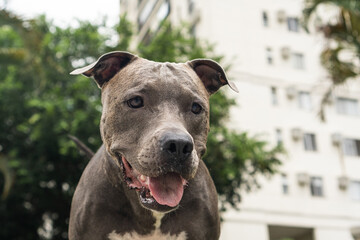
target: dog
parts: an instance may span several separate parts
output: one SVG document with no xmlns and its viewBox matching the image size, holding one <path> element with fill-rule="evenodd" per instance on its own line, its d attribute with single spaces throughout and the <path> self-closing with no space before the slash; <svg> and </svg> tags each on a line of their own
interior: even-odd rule
<svg viewBox="0 0 360 240">
<path fill-rule="evenodd" d="M 197 59 L 183 63 L 161 63 L 147 60 L 127 52 L 117 51 L 102 55 L 94 64 L 72 71 L 72 75 L 82 74 L 95 80 L 101 91 L 101 99 L 103 108 L 100 125 L 100 131 L 103 144 L 88 164 L 82 175 L 74 194 L 71 207 L 69 227 L 69 240 L 172 239 L 176 240 L 191 239 L 219 239 L 220 227 L 217 193 L 212 179 L 204 163 L 201 159 L 206 150 L 206 143 L 209 130 L 209 97 L 225 84 L 237 92 L 236 86 L 228 80 L 222 67 L 214 61 L 206 59 Z"/>
</svg>

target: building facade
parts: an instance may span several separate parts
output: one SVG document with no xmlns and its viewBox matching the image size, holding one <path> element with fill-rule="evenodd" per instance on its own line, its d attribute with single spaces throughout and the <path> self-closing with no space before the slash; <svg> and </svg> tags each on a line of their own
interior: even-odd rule
<svg viewBox="0 0 360 240">
<path fill-rule="evenodd" d="M 283 162 L 279 174 L 269 179 L 261 178 L 261 189 L 248 193 L 242 193 L 243 200 L 239 207 L 241 211 L 231 210 L 223 215 L 221 239 L 262 240 L 360 240 L 360 81 L 350 81 L 345 85 L 336 89 L 325 107 L 326 121 L 322 121 L 318 115 L 321 99 L 330 86 L 327 74 L 321 66 L 319 56 L 326 42 L 321 35 L 314 33 L 306 33 L 301 27 L 300 21 L 303 5 L 302 0 L 173 0 L 121 0 L 121 10 L 137 27 L 139 33 L 135 42 L 147 41 L 151 32 L 155 32 L 162 20 L 167 18 L 176 25 L 183 21 L 191 24 L 194 34 L 200 38 L 216 44 L 215 52 L 225 56 L 224 64 L 231 64 L 231 69 L 227 74 L 236 84 L 240 92 L 236 94 L 229 92 L 229 96 L 236 98 L 237 106 L 232 109 L 229 127 L 237 131 L 246 131 L 267 141 L 272 145 L 283 144 L 288 153 L 281 157 Z M 334 15 L 334 9 L 325 7 L 321 10 L 330 20 Z"/>
</svg>

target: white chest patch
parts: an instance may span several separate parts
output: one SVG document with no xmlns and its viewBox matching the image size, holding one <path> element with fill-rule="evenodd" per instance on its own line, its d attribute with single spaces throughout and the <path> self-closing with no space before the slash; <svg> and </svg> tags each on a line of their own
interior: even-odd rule
<svg viewBox="0 0 360 240">
<path fill-rule="evenodd" d="M 184 231 L 177 235 L 163 234 L 160 229 L 161 224 L 161 220 L 165 214 L 156 212 L 153 212 L 153 216 L 155 217 L 156 221 L 154 225 L 155 226 L 155 230 L 149 234 L 145 235 L 141 235 L 134 231 L 129 233 L 123 234 L 118 234 L 114 231 L 109 234 L 108 236 L 109 240 L 185 240 L 187 239 L 186 234 Z"/>
<path fill-rule="evenodd" d="M 164 234 L 159 230 L 155 230 L 155 231 L 147 235 L 139 235 L 139 234 L 135 232 L 127 233 L 123 235 L 113 232 L 108 235 L 109 240 L 186 240 L 186 233 L 184 232 L 179 233 L 181 234 L 176 235 Z"/>
</svg>

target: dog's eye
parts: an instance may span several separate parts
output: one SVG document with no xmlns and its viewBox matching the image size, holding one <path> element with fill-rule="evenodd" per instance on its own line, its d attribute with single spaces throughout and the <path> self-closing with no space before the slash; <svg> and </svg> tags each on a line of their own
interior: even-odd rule
<svg viewBox="0 0 360 240">
<path fill-rule="evenodd" d="M 195 114 L 200 114 L 203 108 L 202 108 L 200 104 L 196 103 L 193 103 L 192 106 L 191 111 Z"/>
<path fill-rule="evenodd" d="M 127 101 L 128 106 L 131 108 L 139 108 L 144 106 L 143 98 L 138 96 L 137 96 L 133 98 L 132 98 Z"/>
</svg>

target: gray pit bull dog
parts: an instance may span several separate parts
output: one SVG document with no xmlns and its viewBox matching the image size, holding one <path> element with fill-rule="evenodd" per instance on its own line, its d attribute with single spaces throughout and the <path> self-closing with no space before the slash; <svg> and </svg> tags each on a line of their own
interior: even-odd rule
<svg viewBox="0 0 360 240">
<path fill-rule="evenodd" d="M 201 159 L 206 149 L 206 142 L 209 129 L 209 96 L 227 83 L 233 90 L 237 91 L 236 86 L 227 80 L 224 70 L 213 60 L 198 59 L 182 63 L 160 63 L 147 60 L 126 52 L 111 52 L 102 56 L 94 63 L 86 67 L 74 70 L 71 74 L 82 74 L 88 77 L 93 77 L 101 89 L 103 109 L 100 126 L 103 145 L 91 160 L 83 173 L 74 195 L 71 208 L 69 234 L 70 240 L 171 239 L 219 239 L 220 230 L 217 196 L 214 184 L 204 163 Z"/>
</svg>

